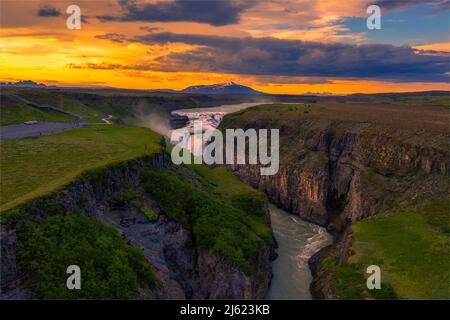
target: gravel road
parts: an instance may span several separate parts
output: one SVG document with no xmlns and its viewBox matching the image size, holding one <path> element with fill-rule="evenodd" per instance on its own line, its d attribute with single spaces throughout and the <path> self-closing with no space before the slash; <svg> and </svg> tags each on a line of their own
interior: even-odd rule
<svg viewBox="0 0 450 320">
<path fill-rule="evenodd" d="M 28 125 L 26 124 L 21 124 L 5 126 L 0 127 L 0 140 L 7 140 L 26 137 L 33 137 L 45 135 L 81 127 L 85 126 L 87 125 L 79 122 L 38 122 L 40 123 Z"/>
</svg>

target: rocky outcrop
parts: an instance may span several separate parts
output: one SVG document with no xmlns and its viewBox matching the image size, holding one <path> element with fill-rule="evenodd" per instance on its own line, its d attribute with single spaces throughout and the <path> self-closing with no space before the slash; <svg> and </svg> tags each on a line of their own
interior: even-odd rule
<svg viewBox="0 0 450 320">
<path fill-rule="evenodd" d="M 333 126 L 320 130 L 300 132 L 296 145 L 299 150 L 299 159 L 294 162 L 286 161 L 280 165 L 277 175 L 267 176 L 260 175 L 260 165 L 232 165 L 231 169 L 244 181 L 266 193 L 271 201 L 284 209 L 305 219 L 339 232 L 351 223 L 375 214 L 377 207 L 382 206 L 390 195 L 385 192 L 375 194 L 369 190 L 374 181 L 366 181 L 368 174 L 373 174 L 374 179 L 378 179 L 380 183 L 393 183 L 391 187 L 405 193 L 409 192 L 411 179 L 418 173 L 433 176 L 444 176 L 448 171 L 448 159 L 445 151 L 430 147 L 426 148 L 400 143 L 391 139 L 367 134 L 365 124 L 357 124 L 348 128 L 338 136 Z"/>
<path fill-rule="evenodd" d="M 132 160 L 90 172 L 82 176 L 61 190 L 51 195 L 37 199 L 21 207 L 19 211 L 14 211 L 2 221 L 1 244 L 1 298 L 9 299 L 33 298 L 33 292 L 29 290 L 22 274 L 17 266 L 16 258 L 19 247 L 14 227 L 16 220 L 28 220 L 53 214 L 54 209 L 69 215 L 81 209 L 91 218 L 116 228 L 129 244 L 142 249 L 145 257 L 153 267 L 161 285 L 152 293 L 155 299 L 254 299 L 263 298 L 270 282 L 271 274 L 271 266 L 270 261 L 272 249 L 267 247 L 259 252 L 254 270 L 251 274 L 245 273 L 234 264 L 212 251 L 196 247 L 193 243 L 189 231 L 176 221 L 168 219 L 158 207 L 158 203 L 142 190 L 140 186 L 141 175 L 146 167 L 164 171 L 168 163 L 162 153 L 155 156 Z M 138 191 L 139 201 L 159 214 L 157 221 L 151 221 L 139 210 L 131 204 L 121 204 L 117 202 L 129 189 Z"/>
<path fill-rule="evenodd" d="M 151 207 L 154 211 L 159 213 L 159 218 L 155 221 L 150 221 L 138 210 L 131 206 L 123 208 L 99 208 L 95 217 L 107 225 L 111 225 L 119 230 L 124 238 L 128 240 L 130 244 L 143 250 L 144 255 L 154 268 L 161 283 L 161 287 L 155 292 L 155 298 L 160 299 L 250 299 L 263 298 L 268 287 L 271 274 L 270 255 L 270 248 L 260 251 L 255 272 L 250 275 L 246 274 L 232 263 L 210 250 L 200 249 L 192 245 L 190 233 L 177 222 L 169 219 L 161 213 L 156 202 L 146 194 L 142 200 L 146 207 Z"/>
<path fill-rule="evenodd" d="M 393 136 L 378 133 L 384 128 L 376 128 L 372 125 L 363 123 L 339 125 L 333 123 L 326 125 L 305 124 L 300 122 L 295 132 L 295 141 L 280 140 L 281 164 L 278 174 L 271 176 L 261 176 L 259 165 L 234 165 L 230 167 L 239 178 L 267 194 L 271 202 L 304 219 L 325 227 L 335 235 L 335 244 L 319 252 L 311 258 L 310 265 L 314 278 L 311 288 L 313 297 L 318 298 L 333 299 L 338 298 L 332 291 L 330 285 L 331 274 L 327 274 L 320 269 L 320 261 L 331 252 L 344 262 L 350 254 L 351 235 L 347 234 L 347 227 L 356 221 L 372 216 L 390 207 L 406 205 L 421 195 L 446 192 L 448 186 L 446 178 L 449 168 L 448 151 L 433 145 L 432 140 L 428 146 L 400 141 Z M 281 126 L 281 138 L 289 131 Z"/>
<path fill-rule="evenodd" d="M 347 260 L 351 254 L 351 250 L 350 249 L 352 241 L 351 235 L 347 230 L 337 236 L 333 244 L 324 248 L 316 253 L 309 259 L 308 264 L 310 268 L 313 279 L 310 285 L 311 296 L 315 299 L 321 299 L 334 300 L 339 299 L 339 296 L 333 292 L 331 285 L 333 274 L 328 270 L 322 268 L 321 261 L 327 257 L 331 257 L 337 261 L 335 262 L 343 262 Z"/>
</svg>

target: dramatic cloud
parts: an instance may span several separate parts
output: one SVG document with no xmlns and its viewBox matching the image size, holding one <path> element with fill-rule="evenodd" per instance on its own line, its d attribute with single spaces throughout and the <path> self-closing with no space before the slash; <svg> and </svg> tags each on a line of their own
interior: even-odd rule
<svg viewBox="0 0 450 320">
<path fill-rule="evenodd" d="M 138 64 L 133 65 L 113 64 L 102 63 L 98 64 L 92 63 L 89 63 L 85 64 L 68 64 L 67 67 L 74 69 L 84 69 L 84 68 L 96 70 L 129 70 L 146 71 L 150 71 L 153 69 L 152 66 L 148 65 L 136 65 Z"/>
<path fill-rule="evenodd" d="M 142 36 L 138 36 L 129 40 L 150 45 L 162 45 L 170 43 L 182 43 L 194 46 L 191 51 L 183 52 L 172 52 L 154 59 L 156 63 L 151 68 L 161 71 L 217 72 L 254 75 L 296 76 L 320 77 L 393 79 L 401 81 L 447 81 L 449 69 L 448 56 L 431 55 L 408 47 L 400 47 L 389 45 L 357 45 L 333 43 L 329 44 L 324 43 L 268 38 L 236 38 L 216 36 L 166 33 L 154 33 Z"/>
<path fill-rule="evenodd" d="M 238 23 L 241 12 L 250 7 L 256 2 L 253 0 L 221 0 L 209 1 L 187 0 L 178 0 L 153 3 L 141 3 L 134 0 L 118 0 L 123 14 L 117 16 L 107 15 L 97 16 L 102 21 L 125 21 L 154 22 L 198 22 L 218 26 Z"/>
<path fill-rule="evenodd" d="M 151 26 L 144 26 L 140 27 L 140 30 L 146 31 L 150 33 L 160 30 L 160 28 Z"/>
<path fill-rule="evenodd" d="M 448 18 L 444 10 L 449 10 L 450 0 L 215 0 L 128 0 L 74 1 L 48 0 L 0 1 L 2 62 L 1 67 L 3 77 L 20 78 L 26 73 L 40 81 L 50 76 L 65 83 L 74 85 L 83 81 L 103 81 L 113 86 L 132 88 L 180 88 L 196 84 L 221 82 L 231 80 L 254 86 L 259 90 L 282 93 L 329 91 L 338 93 L 413 90 L 448 89 L 448 60 L 450 53 L 448 38 Z M 66 7 L 73 3 L 79 3 L 83 14 L 82 31 L 74 31 L 66 28 Z M 381 5 L 383 17 L 382 30 L 370 30 L 366 29 L 367 7 L 371 4 Z"/>
<path fill-rule="evenodd" d="M 49 6 L 42 6 L 44 7 L 40 7 L 37 12 L 37 15 L 41 17 L 57 17 L 61 15 L 61 12 L 57 9 L 53 7 Z"/>
<path fill-rule="evenodd" d="M 450 0 L 407 0 L 409 1 L 401 0 L 379 0 L 375 2 L 375 3 L 385 10 L 391 10 L 404 9 L 416 5 L 420 5 L 425 4 L 432 5 L 435 7 L 428 13 L 435 14 L 447 11 L 450 9 Z"/>
<path fill-rule="evenodd" d="M 100 35 L 96 35 L 95 38 L 109 40 L 118 43 L 123 43 L 125 40 L 125 36 L 121 34 L 113 33 L 107 33 L 109 34 Z"/>
</svg>

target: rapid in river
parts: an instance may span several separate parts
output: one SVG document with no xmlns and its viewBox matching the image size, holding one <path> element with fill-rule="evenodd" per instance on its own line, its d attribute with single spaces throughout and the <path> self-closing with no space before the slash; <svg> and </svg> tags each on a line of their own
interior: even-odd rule
<svg viewBox="0 0 450 320">
<path fill-rule="evenodd" d="M 323 228 L 314 224 L 305 221 L 278 208 L 274 205 L 270 204 L 269 208 L 274 235 L 278 245 L 276 250 L 278 257 L 272 262 L 273 276 L 269 290 L 266 297 L 268 299 L 311 299 L 309 288 L 312 278 L 308 263 L 309 258 L 315 253 L 325 246 L 331 244 L 332 238 L 330 234 Z"/>
</svg>

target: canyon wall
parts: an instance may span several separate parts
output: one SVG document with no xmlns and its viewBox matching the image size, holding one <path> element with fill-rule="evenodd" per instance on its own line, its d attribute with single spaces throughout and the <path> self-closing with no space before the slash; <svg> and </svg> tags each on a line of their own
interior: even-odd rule
<svg viewBox="0 0 450 320">
<path fill-rule="evenodd" d="M 435 145 L 431 140 L 429 145 L 405 142 L 400 140 L 395 136 L 383 135 L 381 129 L 367 124 L 354 124 L 346 127 L 337 133 L 334 123 L 323 127 L 299 131 L 294 141 L 281 140 L 280 145 L 284 142 L 292 148 L 281 152 L 281 164 L 278 174 L 271 176 L 260 176 L 260 165 L 234 165 L 230 167 L 239 178 L 267 194 L 270 201 L 291 213 L 299 216 L 303 219 L 326 227 L 335 237 L 334 244 L 316 253 L 309 261 L 313 276 L 311 291 L 314 298 L 325 299 L 336 299 L 340 298 L 331 290 L 331 279 L 333 275 L 321 268 L 321 261 L 331 253 L 340 261 L 346 261 L 351 254 L 352 235 L 348 231 L 348 226 L 356 221 L 396 208 L 410 205 L 427 197 L 448 192 L 448 172 L 449 168 L 448 151 Z M 439 141 L 445 141 L 445 137 L 441 136 Z"/>
<path fill-rule="evenodd" d="M 282 161 L 278 173 L 271 176 L 260 176 L 260 165 L 232 165 L 231 168 L 240 179 L 266 193 L 271 201 L 286 210 L 304 219 L 327 227 L 332 231 L 340 231 L 351 223 L 375 214 L 392 200 L 392 192 L 399 192 L 411 198 L 426 191 L 435 192 L 445 192 L 446 185 L 445 178 L 448 172 L 448 153 L 438 148 L 410 145 L 385 137 L 365 132 L 367 125 L 355 124 L 337 136 L 333 126 L 326 127 L 322 130 L 315 130 L 304 132 L 298 136 L 295 146 L 300 156 L 294 161 Z"/>
<path fill-rule="evenodd" d="M 146 167 L 158 170 L 165 170 L 170 164 L 165 158 L 165 154 L 161 154 L 108 166 L 88 173 L 51 195 L 37 199 L 8 214 L 2 216 L 1 249 L 1 299 L 19 299 L 36 298 L 34 294 L 23 281 L 24 277 L 17 265 L 17 252 L 20 248 L 14 227 L 17 222 L 53 215 L 56 208 L 68 216 L 81 209 L 91 218 L 101 221 L 105 225 L 113 226 L 129 244 L 142 249 L 145 257 L 155 271 L 161 285 L 151 295 L 157 299 L 254 299 L 263 298 L 270 282 L 272 247 L 260 250 L 252 274 L 245 273 L 235 265 L 211 250 L 199 248 L 192 244 L 190 233 L 179 223 L 168 218 L 160 210 L 156 201 L 140 187 L 141 175 Z M 156 221 L 151 221 L 136 207 L 125 204 L 119 205 L 110 199 L 120 199 L 129 188 L 139 191 L 140 201 L 160 215 Z"/>
</svg>

